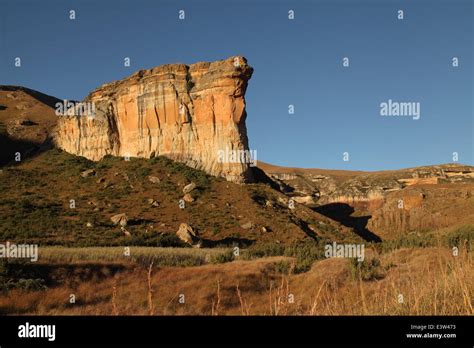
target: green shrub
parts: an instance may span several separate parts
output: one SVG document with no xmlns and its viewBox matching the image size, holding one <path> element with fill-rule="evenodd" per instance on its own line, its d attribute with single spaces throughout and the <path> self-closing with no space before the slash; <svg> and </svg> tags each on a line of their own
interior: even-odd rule
<svg viewBox="0 0 474 348">
<path fill-rule="evenodd" d="M 234 260 L 234 254 L 232 250 L 228 250 L 228 251 L 211 256 L 211 263 L 216 264 L 225 263 L 230 262 Z"/>
<path fill-rule="evenodd" d="M 27 291 L 39 291 L 47 289 L 45 280 L 37 278 L 22 278 L 22 267 L 14 267 L 25 263 L 25 261 L 15 261 L 15 263 L 4 260 L 0 260 L 0 291 L 2 292 L 9 291 L 13 289 L 19 289 Z"/>
<path fill-rule="evenodd" d="M 416 235 L 418 234 L 410 234 L 398 238 L 393 240 L 385 240 L 382 242 L 373 244 L 376 249 L 380 252 L 388 252 L 402 248 L 418 248 L 433 247 L 437 245 L 437 241 L 432 235 L 428 234 Z"/>
<path fill-rule="evenodd" d="M 294 243 L 287 247 L 284 254 L 285 256 L 294 257 L 296 258 L 296 262 L 294 270 L 294 273 L 303 273 L 311 269 L 312 264 L 317 260 L 325 259 L 323 245 L 321 241 L 316 242 L 314 241 L 308 241 L 306 242 L 300 242 Z"/>
<path fill-rule="evenodd" d="M 146 233 L 142 231 L 131 231 L 132 238 L 124 237 L 123 245 L 138 246 L 168 247 L 187 247 L 175 234 L 169 233 L 154 234 L 150 233 Z"/>
<path fill-rule="evenodd" d="M 444 244 L 450 248 L 455 247 L 461 248 L 466 246 L 468 251 L 472 251 L 474 247 L 474 226 L 464 226 L 460 228 L 451 232 L 444 236 Z"/>
<path fill-rule="evenodd" d="M 293 272 L 296 273 L 302 273 L 308 271 L 311 267 L 314 261 L 319 260 L 324 258 L 324 249 L 322 246 L 322 241 L 315 242 L 317 241 L 295 242 L 287 246 L 281 245 L 283 244 L 270 243 L 252 246 L 242 252 L 242 259 L 250 259 L 274 256 L 284 256 L 297 258 Z"/>
<path fill-rule="evenodd" d="M 283 274 L 289 274 L 291 269 L 291 263 L 287 261 L 280 261 L 274 264 L 275 272 Z"/>
<path fill-rule="evenodd" d="M 15 288 L 20 289 L 27 291 L 37 291 L 46 290 L 47 288 L 44 279 L 25 279 L 21 278 L 20 280 L 19 278 L 15 285 Z"/>
<path fill-rule="evenodd" d="M 134 171 L 134 172 L 137 176 L 137 177 L 142 179 L 146 177 L 151 174 L 151 169 L 146 167 L 141 167 Z"/>
<path fill-rule="evenodd" d="M 268 199 L 268 194 L 264 191 L 256 191 L 251 194 L 251 196 L 252 200 L 264 207 Z"/>
<path fill-rule="evenodd" d="M 285 249 L 284 245 L 275 243 L 265 243 L 267 244 L 262 244 L 251 247 L 243 251 L 242 256 L 243 259 L 251 260 L 250 259 L 266 257 L 275 256 L 280 256 L 284 255 Z"/>
<path fill-rule="evenodd" d="M 364 281 L 368 281 L 380 279 L 384 277 L 384 269 L 382 268 L 380 260 L 377 258 L 373 258 L 359 262 L 356 258 L 351 258 L 348 263 L 350 272 L 353 280 L 357 280 L 360 279 Z"/>
<path fill-rule="evenodd" d="M 393 240 L 386 240 L 380 243 L 372 244 L 379 252 L 388 252 L 402 248 L 413 248 L 438 247 L 444 247 L 451 248 L 455 246 L 459 248 L 467 245 L 468 251 L 472 251 L 474 247 L 474 226 L 470 225 L 467 225 L 452 231 L 444 235 L 438 235 L 434 233 L 408 234 Z"/>
<path fill-rule="evenodd" d="M 152 164 L 158 164 L 164 167 L 173 175 L 181 175 L 185 177 L 188 181 L 192 181 L 196 183 L 199 189 L 203 190 L 209 187 L 210 183 L 210 176 L 203 171 L 189 167 L 182 163 L 171 160 L 163 156 L 159 156 L 151 159 L 150 162 Z"/>
<path fill-rule="evenodd" d="M 310 270 L 315 260 L 309 259 L 297 259 L 293 272 L 296 274 L 304 273 Z"/>
</svg>

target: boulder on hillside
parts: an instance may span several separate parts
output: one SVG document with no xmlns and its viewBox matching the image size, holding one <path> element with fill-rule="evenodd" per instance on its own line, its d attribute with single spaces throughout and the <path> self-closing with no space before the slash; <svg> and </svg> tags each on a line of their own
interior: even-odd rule
<svg viewBox="0 0 474 348">
<path fill-rule="evenodd" d="M 195 199 L 188 193 L 183 196 L 183 200 L 186 202 L 190 202 L 188 203 L 194 202 Z"/>
<path fill-rule="evenodd" d="M 148 203 L 154 207 L 158 207 L 160 206 L 159 202 L 152 198 L 149 198 L 147 201 Z"/>
<path fill-rule="evenodd" d="M 122 227 L 127 225 L 128 221 L 128 218 L 126 214 L 124 213 L 120 213 L 122 214 L 117 214 L 111 217 L 110 219 L 114 224 L 115 225 L 119 225 L 119 223 Z"/>
<path fill-rule="evenodd" d="M 200 241 L 200 239 L 198 235 L 189 224 L 185 223 L 181 223 L 178 230 L 176 234 L 180 239 L 181 240 L 186 243 L 193 246 L 199 245 Z"/>
<path fill-rule="evenodd" d="M 87 177 L 94 176 L 96 173 L 94 169 L 89 169 L 84 171 L 80 174 L 81 176 L 81 177 L 85 178 Z"/>
<path fill-rule="evenodd" d="M 160 183 L 161 180 L 159 180 L 161 179 L 155 176 L 149 176 L 148 179 L 151 183 L 157 184 Z"/>
<path fill-rule="evenodd" d="M 197 186 L 194 182 L 189 183 L 191 184 L 186 185 L 183 189 L 183 193 L 186 194 L 187 194 L 194 190 Z"/>
<path fill-rule="evenodd" d="M 124 234 L 126 237 L 131 237 L 131 233 L 122 226 L 121 229 L 121 230 Z"/>
<path fill-rule="evenodd" d="M 250 229 L 254 227 L 254 224 L 250 221 L 248 222 L 247 222 L 241 225 L 241 228 L 246 229 Z"/>
</svg>

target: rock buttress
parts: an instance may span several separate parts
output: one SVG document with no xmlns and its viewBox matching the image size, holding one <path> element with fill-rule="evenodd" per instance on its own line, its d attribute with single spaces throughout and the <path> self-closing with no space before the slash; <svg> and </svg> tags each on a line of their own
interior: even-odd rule
<svg viewBox="0 0 474 348">
<path fill-rule="evenodd" d="M 235 56 L 222 61 L 197 63 L 188 66 L 183 64 L 169 64 L 146 70 L 141 70 L 122 80 L 103 85 L 89 94 L 83 102 L 93 102 L 95 109 L 95 117 L 79 116 L 60 116 L 55 137 L 56 145 L 67 152 L 97 161 L 107 155 L 151 158 L 150 157 L 162 155 L 213 175 L 220 176 L 235 182 L 248 182 L 253 180 L 250 164 L 224 160 L 218 155 L 219 151 L 237 153 L 248 150 L 248 141 L 245 123 L 246 115 L 244 94 L 253 71 L 244 57 Z"/>
</svg>

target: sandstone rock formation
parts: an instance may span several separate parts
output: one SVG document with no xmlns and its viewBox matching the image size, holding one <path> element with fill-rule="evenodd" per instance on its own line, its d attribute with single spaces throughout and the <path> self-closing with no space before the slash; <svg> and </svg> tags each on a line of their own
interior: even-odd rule
<svg viewBox="0 0 474 348">
<path fill-rule="evenodd" d="M 121 213 L 115 215 L 110 218 L 112 222 L 116 225 L 120 224 L 122 227 L 127 225 L 128 221 L 128 218 L 126 214 L 125 213 Z"/>
<path fill-rule="evenodd" d="M 181 223 L 178 230 L 176 234 L 182 241 L 190 245 L 195 246 L 199 246 L 200 244 L 200 239 L 198 235 L 193 229 L 191 226 L 185 223 Z"/>
<path fill-rule="evenodd" d="M 150 158 L 154 156 L 163 155 L 216 176 L 222 176 L 234 182 L 246 182 L 254 180 L 249 163 L 230 163 L 219 158 L 219 152 L 234 151 L 248 151 L 248 141 L 245 123 L 246 115 L 244 94 L 253 71 L 244 57 L 236 56 L 222 61 L 197 63 L 192 65 L 176 64 L 165 65 L 146 70 L 140 70 L 126 79 L 106 84 L 93 91 L 84 101 L 94 105 L 95 113 L 93 117 L 83 116 L 61 116 L 59 121 L 55 138 L 56 145 L 66 151 L 96 161 L 107 155 Z"/>
<path fill-rule="evenodd" d="M 428 231 L 458 225 L 468 225 L 474 222 L 473 218 L 469 212 L 470 208 L 474 206 L 474 190 L 472 185 L 461 184 L 461 185 L 446 184 L 442 185 L 432 185 L 410 186 L 403 190 L 391 193 L 385 198 L 383 206 L 371 212 L 371 217 L 366 227 L 384 239 L 396 238 L 408 233 Z"/>
<path fill-rule="evenodd" d="M 189 183 L 191 184 L 186 185 L 183 189 L 183 193 L 185 194 L 189 193 L 194 190 L 197 186 L 194 182 Z"/>
</svg>

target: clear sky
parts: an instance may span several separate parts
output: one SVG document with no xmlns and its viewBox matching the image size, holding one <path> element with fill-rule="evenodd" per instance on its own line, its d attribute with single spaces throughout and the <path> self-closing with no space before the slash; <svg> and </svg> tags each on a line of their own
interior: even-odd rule
<svg viewBox="0 0 474 348">
<path fill-rule="evenodd" d="M 255 70 L 247 91 L 247 125 L 251 149 L 257 150 L 259 160 L 286 166 L 371 170 L 390 169 L 453 162 L 453 152 L 457 152 L 461 163 L 474 164 L 473 125 L 473 0 L 467 0 L 226 0 L 120 0 L 112 1 L 72 0 L 0 0 L 0 84 L 22 85 L 60 98 L 81 99 L 99 85 L 128 76 L 137 70 L 167 63 L 190 63 L 223 59 L 233 55 L 244 55 Z M 408 117 L 381 117 L 379 104 L 388 100 L 420 103 L 420 120 Z M 131 67 L 124 67 L 123 57 L 131 57 Z M 21 57 L 21 69 L 14 66 L 14 57 Z M 295 10 L 295 20 L 288 20 L 288 10 Z M 452 67 L 452 57 L 459 57 L 459 67 Z M 70 9 L 76 10 L 76 20 L 69 20 Z M 179 20 L 177 12 L 185 10 L 185 20 Z M 349 57 L 349 67 L 343 67 L 342 58 Z M 404 10 L 404 20 L 397 19 L 399 9 Z M 287 108 L 293 104 L 296 112 L 290 116 Z M 343 152 L 349 152 L 349 161 L 343 161 Z"/>
</svg>

